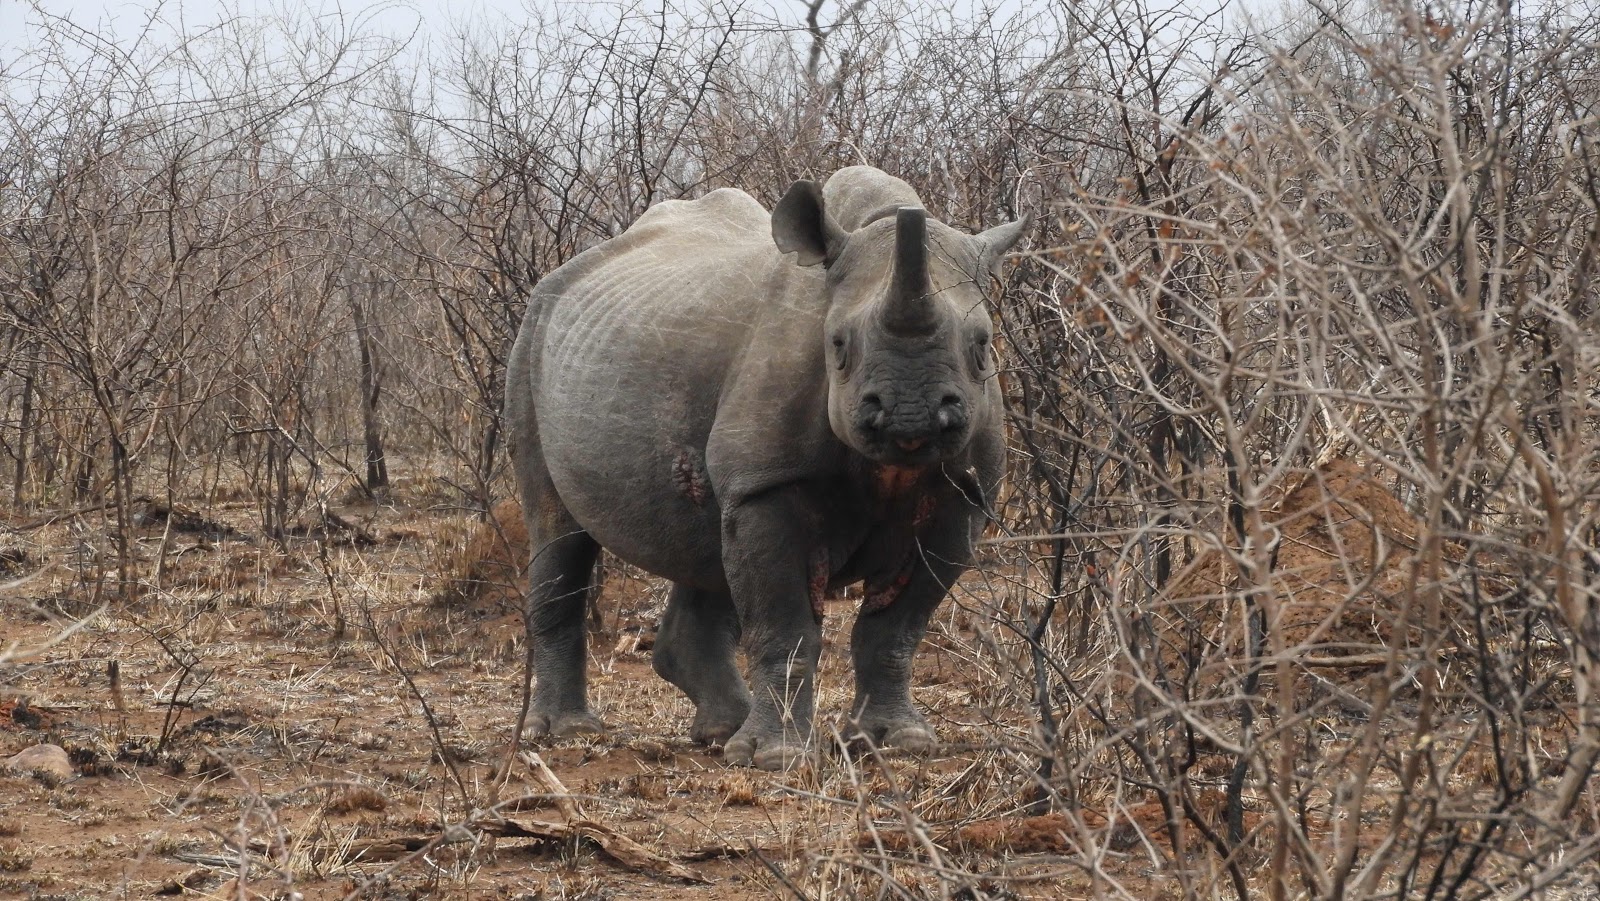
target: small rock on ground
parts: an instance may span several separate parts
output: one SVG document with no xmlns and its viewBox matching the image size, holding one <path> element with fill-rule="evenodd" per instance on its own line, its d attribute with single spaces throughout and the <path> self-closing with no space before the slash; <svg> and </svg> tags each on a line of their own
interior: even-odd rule
<svg viewBox="0 0 1600 901">
<path fill-rule="evenodd" d="M 40 744 L 26 749 L 7 759 L 5 764 L 8 769 L 25 774 L 44 773 L 59 780 L 69 780 L 77 774 L 65 749 L 53 744 Z"/>
</svg>

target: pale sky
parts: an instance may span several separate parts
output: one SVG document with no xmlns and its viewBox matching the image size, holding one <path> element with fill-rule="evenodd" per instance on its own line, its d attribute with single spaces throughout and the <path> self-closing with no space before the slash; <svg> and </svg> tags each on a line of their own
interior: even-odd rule
<svg viewBox="0 0 1600 901">
<path fill-rule="evenodd" d="M 538 18 L 538 10 L 565 20 L 615 21 L 621 13 L 712 6 L 737 8 L 741 23 L 801 26 L 805 0 L 0 0 L 0 72 L 16 76 L 21 60 L 38 61 L 28 50 L 41 47 L 46 29 L 65 41 L 68 57 L 105 50 L 107 43 L 130 55 L 177 46 L 230 20 L 282 24 L 285 31 L 269 25 L 268 34 L 316 33 L 362 39 L 358 52 L 381 52 L 388 39 L 406 45 L 401 58 L 409 57 L 421 72 L 429 70 L 423 61 L 452 45 L 460 34 L 514 32 Z M 1239 11 L 1271 7 L 1285 0 L 1126 0 L 1147 9 L 1180 9 L 1192 17 L 1226 6 L 1228 20 L 1236 22 Z M 932 0 L 933 4 L 953 6 L 960 16 L 979 9 L 990 9 L 1001 16 L 1073 0 Z M 822 22 L 829 23 L 850 0 L 832 0 L 823 9 Z M 1181 27 L 1182 20 L 1166 19 L 1170 27 Z"/>
<path fill-rule="evenodd" d="M 418 38 L 423 42 L 445 36 L 462 23 L 486 24 L 523 17 L 525 3 L 537 3 L 541 0 L 315 0 L 301 3 L 290 0 L 0 0 L 0 49 L 27 46 L 29 33 L 47 16 L 59 16 L 88 31 L 122 45 L 148 29 L 157 41 L 176 35 L 192 35 L 233 18 L 270 18 L 285 14 L 343 19 L 346 29 L 366 34 L 377 33 L 400 39 Z"/>
<path fill-rule="evenodd" d="M 63 17 L 79 27 L 122 44 L 150 28 L 157 39 L 178 34 L 191 35 L 232 18 L 271 18 L 287 13 L 295 17 L 342 18 L 347 29 L 365 34 L 377 33 L 406 40 L 414 35 L 423 42 L 446 37 L 462 25 L 482 27 L 526 21 L 529 8 L 561 8 L 571 11 L 610 12 L 625 6 L 647 8 L 659 5 L 659 0 L 628 2 L 624 0 L 312 0 L 303 3 L 292 0 L 0 0 L 0 49 L 27 45 L 29 32 L 47 15 Z M 742 5 L 755 17 L 799 20 L 800 0 L 757 0 Z M 684 6 L 683 0 L 674 0 L 673 6 Z"/>
<path fill-rule="evenodd" d="M 463 24 L 478 28 L 527 20 L 529 8 L 561 8 L 572 11 L 607 12 L 625 6 L 648 9 L 659 5 L 660 0 L 309 0 L 33 0 L 0 0 L 0 52 L 28 45 L 29 31 L 47 15 L 63 17 L 85 30 L 123 45 L 149 28 L 154 39 L 193 34 L 231 18 L 276 17 L 282 15 L 342 18 L 347 29 L 365 34 L 378 33 L 402 40 L 414 36 L 422 43 L 445 38 Z M 740 6 L 754 19 L 799 22 L 804 5 L 802 0 L 748 0 Z M 1003 12 L 1016 9 L 1036 0 L 958 0 L 956 7 L 991 6 Z M 1193 12 L 1216 7 L 1225 0 L 1192 0 L 1184 4 Z M 1230 0 L 1233 7 L 1266 7 L 1274 0 Z M 837 11 L 840 3 L 831 3 L 824 9 L 824 23 Z M 672 6 L 696 6 L 696 0 L 668 0 Z M 1152 0 L 1148 5 L 1161 8 L 1176 0 Z"/>
<path fill-rule="evenodd" d="M 524 0 L 349 0 L 321 2 L 287 2 L 283 0 L 37 0 L 0 0 L 0 34 L 6 35 L 7 43 L 41 18 L 41 13 L 64 17 L 78 25 L 105 35 L 133 36 L 154 20 L 157 28 L 169 33 L 191 33 L 234 17 L 256 18 L 291 11 L 296 14 L 341 15 L 353 24 L 375 28 L 391 36 L 406 37 L 414 31 L 444 33 L 453 22 L 490 16 L 515 17 L 523 12 Z"/>
</svg>

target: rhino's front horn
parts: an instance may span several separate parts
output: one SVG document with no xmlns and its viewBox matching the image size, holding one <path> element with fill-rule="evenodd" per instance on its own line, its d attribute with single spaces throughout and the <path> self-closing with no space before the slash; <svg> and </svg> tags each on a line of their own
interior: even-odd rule
<svg viewBox="0 0 1600 901">
<path fill-rule="evenodd" d="M 923 335 L 931 333 L 938 326 L 932 305 L 927 299 L 929 286 L 926 233 L 926 211 L 915 207 L 901 207 L 896 215 L 896 242 L 890 291 L 885 299 L 882 322 L 887 331 L 901 335 Z"/>
</svg>

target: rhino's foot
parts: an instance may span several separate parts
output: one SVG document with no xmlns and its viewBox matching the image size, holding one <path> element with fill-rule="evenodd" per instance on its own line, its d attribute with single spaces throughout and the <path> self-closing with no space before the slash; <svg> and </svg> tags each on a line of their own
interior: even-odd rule
<svg viewBox="0 0 1600 901">
<path fill-rule="evenodd" d="M 760 748 L 754 755 L 754 764 L 757 768 L 771 772 L 787 772 L 800 766 L 807 757 L 807 750 L 801 746 L 786 743 Z"/>
<path fill-rule="evenodd" d="M 753 766 L 767 771 L 780 772 L 793 769 L 807 757 L 807 747 L 778 735 L 770 738 L 758 737 L 742 730 L 727 741 L 724 752 L 724 760 L 732 766 Z"/>
<path fill-rule="evenodd" d="M 566 738 L 587 735 L 600 735 L 606 732 L 605 724 L 596 716 L 588 711 L 569 711 L 554 713 L 532 712 L 528 728 L 529 736 L 535 738 L 551 737 L 558 738 Z"/>
<path fill-rule="evenodd" d="M 938 740 L 934 731 L 924 723 L 914 723 L 901 726 L 887 733 L 883 741 L 884 746 L 900 749 L 916 755 L 930 755 L 938 749 Z"/>
<path fill-rule="evenodd" d="M 690 729 L 690 737 L 694 742 L 704 745 L 726 745 L 741 727 L 749 712 L 748 704 L 732 709 L 721 709 L 704 706 L 698 708 Z"/>
<path fill-rule="evenodd" d="M 929 755 L 938 749 L 938 740 L 935 732 L 923 717 L 911 711 L 904 711 L 891 715 L 864 713 L 855 721 L 853 731 L 857 743 L 869 742 L 876 747 L 897 749 L 919 755 Z"/>
</svg>

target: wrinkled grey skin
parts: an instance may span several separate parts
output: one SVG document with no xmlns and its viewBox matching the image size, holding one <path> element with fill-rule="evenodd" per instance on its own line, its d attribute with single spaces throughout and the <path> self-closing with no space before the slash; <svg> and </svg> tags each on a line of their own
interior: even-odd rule
<svg viewBox="0 0 1600 901">
<path fill-rule="evenodd" d="M 926 217 L 909 185 L 874 169 L 853 166 L 831 177 L 824 192 L 798 181 L 771 215 L 745 193 L 728 189 L 651 208 L 624 234 L 580 255 L 539 282 L 509 361 L 506 414 L 533 554 L 527 616 L 537 678 L 532 729 L 538 735 L 602 730 L 586 699 L 584 602 L 600 547 L 674 584 L 654 648 L 653 668 L 695 702 L 694 740 L 725 745 L 729 762 L 773 769 L 789 766 L 810 736 L 823 591 L 864 581 L 866 599 L 852 631 L 855 729 L 879 743 L 929 750 L 935 734 L 910 703 L 911 660 L 935 607 L 969 563 L 1002 470 L 1001 400 L 993 372 L 987 299 L 1001 258 L 1022 231 L 1020 221 L 971 237 Z M 748 688 L 735 659 L 741 642 L 748 662 Z"/>
</svg>

